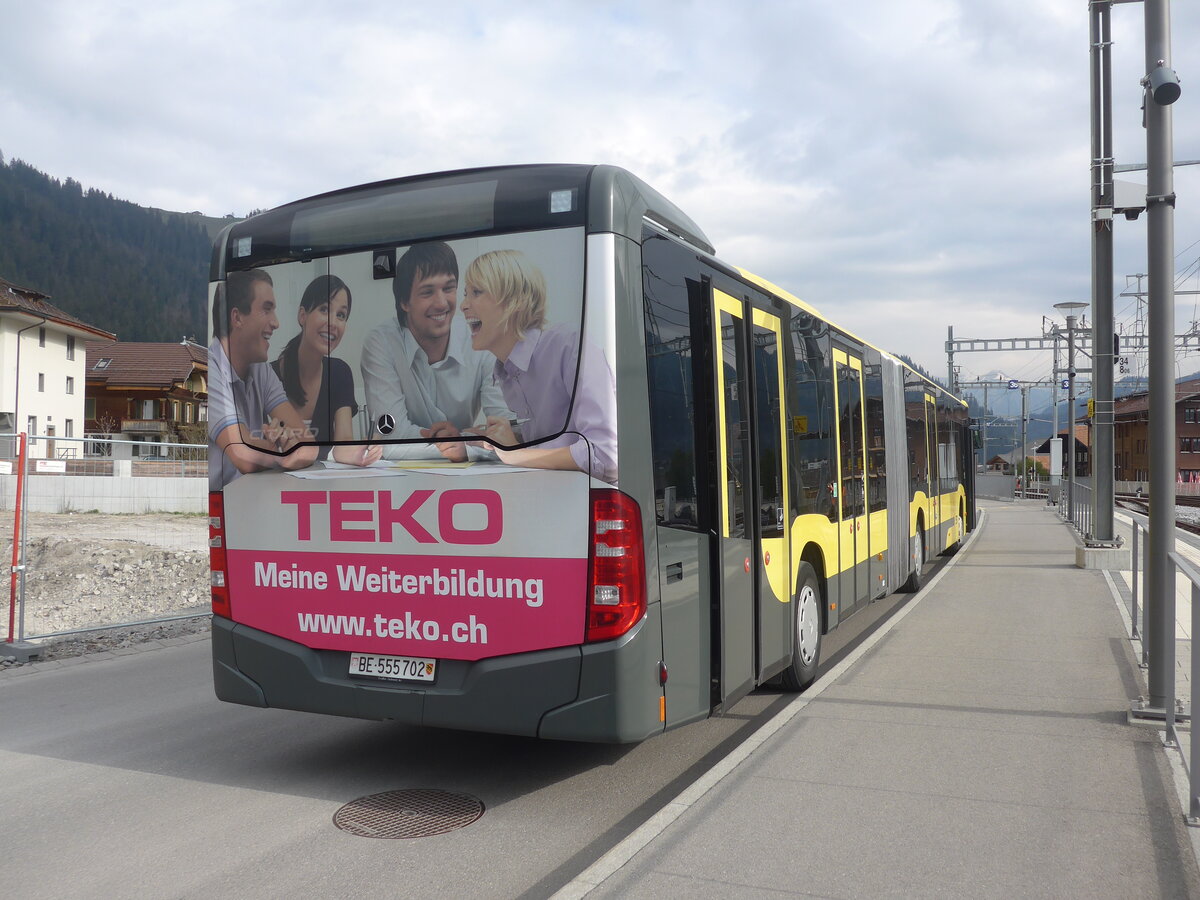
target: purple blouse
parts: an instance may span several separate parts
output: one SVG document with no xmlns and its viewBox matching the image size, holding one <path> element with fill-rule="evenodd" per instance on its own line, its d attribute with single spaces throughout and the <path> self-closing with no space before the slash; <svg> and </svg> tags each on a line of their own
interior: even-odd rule
<svg viewBox="0 0 1200 900">
<path fill-rule="evenodd" d="M 565 324 L 543 330 L 531 330 L 517 343 L 506 361 L 496 361 L 494 373 L 507 405 L 517 419 L 516 432 L 523 442 L 533 441 L 543 436 L 560 435 L 537 445 L 546 448 L 567 447 L 579 469 L 611 484 L 617 481 L 616 404 L 614 375 L 602 351 L 584 341 L 581 360 L 579 333 Z M 581 367 L 576 388 L 576 364 Z"/>
</svg>

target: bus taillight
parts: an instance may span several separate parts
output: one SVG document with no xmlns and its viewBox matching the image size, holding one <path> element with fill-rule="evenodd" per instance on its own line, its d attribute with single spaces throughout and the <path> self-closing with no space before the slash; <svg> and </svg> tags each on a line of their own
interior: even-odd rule
<svg viewBox="0 0 1200 900">
<path fill-rule="evenodd" d="M 646 611 L 646 587 L 643 540 L 640 509 L 635 501 L 627 495 L 615 490 L 592 490 L 591 494 L 592 514 L 592 539 L 589 564 L 587 643 L 613 639 L 627 632 L 642 618 Z"/>
<path fill-rule="evenodd" d="M 211 604 L 213 615 L 231 619 L 231 608 L 226 573 L 226 555 L 224 529 L 223 494 L 219 492 L 209 492 L 209 529 Z"/>
</svg>

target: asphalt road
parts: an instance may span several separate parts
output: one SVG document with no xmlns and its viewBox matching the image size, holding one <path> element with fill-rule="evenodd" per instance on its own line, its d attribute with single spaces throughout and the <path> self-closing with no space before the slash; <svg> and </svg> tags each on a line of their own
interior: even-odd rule
<svg viewBox="0 0 1200 900">
<path fill-rule="evenodd" d="M 548 896 L 648 818 L 792 698 L 769 690 L 749 695 L 726 715 L 679 729 L 635 746 L 597 746 L 458 732 L 241 707 L 217 702 L 212 693 L 208 640 L 204 639 L 56 668 L 41 664 L 0 674 L 0 862 L 4 891 L 23 897 L 259 897 Z M 487 808 L 474 824 L 446 834 L 399 841 L 355 836 L 333 825 L 333 815 L 346 803 L 368 795 L 409 788 L 434 788 L 472 795 Z M 895 594 L 855 615 L 825 644 L 825 667 L 830 665 L 872 625 L 907 599 Z"/>
</svg>

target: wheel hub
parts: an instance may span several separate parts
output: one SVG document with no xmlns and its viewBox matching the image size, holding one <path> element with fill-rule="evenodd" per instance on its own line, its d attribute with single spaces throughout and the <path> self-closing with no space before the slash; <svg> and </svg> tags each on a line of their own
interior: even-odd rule
<svg viewBox="0 0 1200 900">
<path fill-rule="evenodd" d="M 816 592 L 810 585 L 805 585 L 797 598 L 797 645 L 802 664 L 806 666 L 811 664 L 815 656 L 819 638 L 819 611 Z"/>
</svg>

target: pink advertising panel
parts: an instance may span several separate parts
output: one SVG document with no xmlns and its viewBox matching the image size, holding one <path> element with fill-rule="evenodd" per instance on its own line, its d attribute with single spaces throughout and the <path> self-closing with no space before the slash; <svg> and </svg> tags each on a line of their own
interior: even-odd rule
<svg viewBox="0 0 1200 900">
<path fill-rule="evenodd" d="M 580 472 L 516 470 L 492 461 L 439 470 L 421 466 L 391 466 L 349 477 L 336 471 L 265 472 L 237 480 L 225 488 L 227 577 L 233 620 L 314 648 L 435 658 L 468 660 L 582 643 L 584 634 L 588 569 L 590 479 Z M 531 504 L 530 496 L 554 498 L 553 504 Z"/>
</svg>

